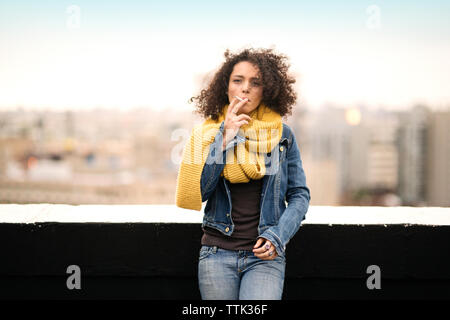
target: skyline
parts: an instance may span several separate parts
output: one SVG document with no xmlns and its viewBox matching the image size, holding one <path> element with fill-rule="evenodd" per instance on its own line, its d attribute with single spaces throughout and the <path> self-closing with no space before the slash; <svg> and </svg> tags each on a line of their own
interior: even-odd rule
<svg viewBox="0 0 450 320">
<path fill-rule="evenodd" d="M 13 109 L 19 106 L 29 109 L 70 109 L 113 108 L 126 109 L 138 107 L 167 108 L 194 108 L 187 100 L 199 92 L 202 79 L 221 65 L 226 47 L 235 51 L 247 46 L 272 48 L 290 57 L 291 71 L 296 77 L 299 102 L 311 106 L 332 103 L 351 106 L 358 104 L 402 109 L 418 103 L 427 104 L 432 108 L 450 105 L 450 42 L 450 4 L 441 1 L 389 3 L 385 1 L 365 2 L 348 1 L 338 4 L 328 1 L 320 5 L 295 1 L 282 1 L 275 3 L 259 1 L 216 3 L 197 1 L 188 3 L 173 1 L 163 3 L 136 1 L 126 2 L 50 1 L 28 4 L 23 1 L 9 1 L 0 3 L 0 110 Z"/>
</svg>

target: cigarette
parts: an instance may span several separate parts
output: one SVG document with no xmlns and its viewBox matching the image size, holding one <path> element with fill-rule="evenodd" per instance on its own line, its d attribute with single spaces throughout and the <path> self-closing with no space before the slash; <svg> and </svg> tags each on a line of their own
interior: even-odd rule
<svg viewBox="0 0 450 320">
<path fill-rule="evenodd" d="M 243 99 L 237 96 L 233 96 L 236 98 L 240 101 L 244 101 L 246 99 Z"/>
</svg>

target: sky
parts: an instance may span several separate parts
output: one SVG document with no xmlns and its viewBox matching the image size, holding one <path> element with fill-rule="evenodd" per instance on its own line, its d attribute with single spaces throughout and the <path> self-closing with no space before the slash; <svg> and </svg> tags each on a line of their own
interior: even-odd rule
<svg viewBox="0 0 450 320">
<path fill-rule="evenodd" d="M 363 104 L 367 106 L 400 109 L 410 108 L 413 104 L 424 103 L 435 109 L 450 106 L 450 1 L 234 1 L 39 1 L 1 0 L 0 5 L 0 110 L 11 109 L 21 106 L 26 109 L 68 109 L 149 107 L 159 109 L 171 107 L 189 109 L 194 107 L 186 101 L 192 96 L 198 94 L 207 75 L 211 75 L 224 61 L 223 53 L 227 48 L 235 52 L 246 47 L 271 48 L 290 57 L 290 70 L 297 80 L 296 87 L 300 103 L 312 107 L 328 103 L 349 106 Z"/>
</svg>

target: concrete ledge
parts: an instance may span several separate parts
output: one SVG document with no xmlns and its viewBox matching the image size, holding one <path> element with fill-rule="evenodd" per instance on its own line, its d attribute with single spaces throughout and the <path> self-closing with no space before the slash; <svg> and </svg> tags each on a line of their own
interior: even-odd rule
<svg viewBox="0 0 450 320">
<path fill-rule="evenodd" d="M 11 204 L 0 204 L 0 223 L 26 223 L 49 222 L 74 223 L 94 222 L 105 223 L 202 223 L 204 204 L 201 212 L 179 208 L 174 205 L 74 205 L 48 204 L 43 204 L 29 204 L 25 205 Z M 347 225 L 386 224 L 442 225 L 450 225 L 450 208 L 434 207 L 382 207 L 326 206 L 311 206 L 302 224 L 343 224 Z"/>
<path fill-rule="evenodd" d="M 41 204 L 37 205 L 0 205 L 0 239 L 3 260 L 0 266 L 0 298 L 68 299 L 200 299 L 197 283 L 197 262 L 201 233 L 201 212 L 179 209 L 174 206 L 106 206 L 102 205 L 77 206 Z M 287 246 L 287 263 L 284 299 L 450 299 L 450 208 L 320 207 L 313 206 L 299 231 Z M 66 286 L 68 265 L 77 265 L 81 268 L 82 290 L 69 290 Z M 381 271 L 381 289 L 368 289 L 366 283 L 368 276 L 367 267 L 371 265 L 378 265 Z"/>
</svg>

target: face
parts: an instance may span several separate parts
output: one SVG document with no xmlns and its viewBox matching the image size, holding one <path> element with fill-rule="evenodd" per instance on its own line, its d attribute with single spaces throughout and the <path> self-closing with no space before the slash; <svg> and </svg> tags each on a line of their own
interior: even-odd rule
<svg viewBox="0 0 450 320">
<path fill-rule="evenodd" d="M 238 114 L 244 113 L 249 114 L 258 107 L 262 99 L 263 88 L 260 71 L 258 67 L 247 61 L 242 61 L 236 64 L 235 64 L 229 80 L 228 89 L 228 97 L 230 104 L 235 95 L 243 99 L 248 97 L 249 101 L 239 110 Z"/>
</svg>

